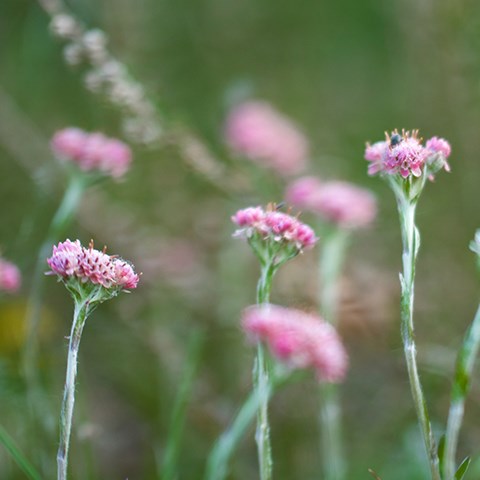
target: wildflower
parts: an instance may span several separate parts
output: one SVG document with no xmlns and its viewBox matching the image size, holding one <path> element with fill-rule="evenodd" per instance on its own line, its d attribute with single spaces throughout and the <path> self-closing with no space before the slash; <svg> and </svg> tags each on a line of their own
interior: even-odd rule
<svg viewBox="0 0 480 480">
<path fill-rule="evenodd" d="M 291 183 L 287 188 L 285 199 L 298 208 L 312 212 L 327 221 L 343 228 L 356 228 L 365 227 L 373 221 L 376 215 L 376 201 L 374 196 L 368 191 L 347 182 L 333 181 L 323 183 L 314 177 L 303 177 Z"/>
<path fill-rule="evenodd" d="M 240 227 L 233 235 L 237 237 L 243 237 L 247 239 L 261 259 L 279 264 L 305 250 L 312 247 L 318 240 L 313 229 L 299 221 L 297 217 L 276 210 L 275 206 L 271 203 L 265 212 L 261 207 L 250 207 L 239 211 L 230 218 Z"/>
<path fill-rule="evenodd" d="M 82 295 L 90 292 L 93 285 L 102 287 L 99 292 L 104 300 L 124 290 L 135 289 L 140 278 L 134 271 L 131 265 L 125 261 L 115 256 L 111 256 L 102 251 L 95 250 L 92 241 L 87 248 L 83 247 L 78 239 L 74 243 L 68 239 L 64 242 L 60 242 L 58 246 L 54 246 L 52 256 L 46 260 L 51 270 L 50 274 L 55 274 L 62 279 L 68 288 Z"/>
<path fill-rule="evenodd" d="M 372 145 L 368 144 L 365 151 L 365 159 L 370 162 L 368 173 L 372 175 L 379 173 L 393 175 L 399 175 L 405 179 L 413 177 L 420 177 L 425 173 L 428 178 L 432 179 L 434 174 L 443 168 L 449 172 L 449 167 L 446 161 L 451 152 L 451 147 L 447 141 L 437 137 L 433 137 L 427 141 L 425 147 L 422 143 L 422 139 L 418 137 L 418 130 L 408 131 L 402 130 L 401 136 L 396 129 L 390 134 L 386 133 L 386 141 L 382 142 L 378 142 Z"/>
<path fill-rule="evenodd" d="M 0 290 L 5 292 L 12 293 L 16 292 L 20 288 L 21 282 L 21 275 L 19 270 L 16 265 L 0 257 Z"/>
<path fill-rule="evenodd" d="M 60 159 L 74 163 L 82 170 L 87 172 L 98 171 L 106 175 L 118 178 L 124 175 L 127 171 L 132 159 L 131 149 L 124 143 L 117 139 L 110 138 L 100 133 L 89 133 L 77 128 L 66 128 L 55 133 L 52 139 L 51 144 L 53 150 Z"/>
<path fill-rule="evenodd" d="M 254 341 L 260 341 L 266 344 L 274 357 L 291 368 L 298 369 L 305 369 L 310 368 L 314 370 L 319 380 L 336 383 L 341 381 L 346 373 L 348 361 L 346 352 L 336 331 L 331 325 L 325 322 L 318 316 L 293 309 L 270 304 L 250 306 L 244 310 L 242 318 L 242 327 L 249 338 Z"/>
<path fill-rule="evenodd" d="M 286 176 L 298 173 L 306 168 L 309 147 L 305 137 L 290 120 L 278 112 L 266 102 L 256 101 L 249 101 L 235 107 L 230 113 L 227 120 L 225 133 L 227 143 L 234 152 L 277 172 L 282 176 Z"/>
</svg>

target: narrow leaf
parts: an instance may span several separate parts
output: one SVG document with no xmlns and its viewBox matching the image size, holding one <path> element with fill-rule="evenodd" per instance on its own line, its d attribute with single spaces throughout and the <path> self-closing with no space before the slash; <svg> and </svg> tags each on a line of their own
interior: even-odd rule
<svg viewBox="0 0 480 480">
<path fill-rule="evenodd" d="M 18 466 L 26 475 L 30 480 L 41 480 L 41 476 L 20 451 L 13 440 L 10 436 L 4 429 L 1 425 L 0 428 L 0 442 L 5 448 L 12 457 L 15 462 Z"/>
<path fill-rule="evenodd" d="M 456 473 L 455 474 L 455 480 L 462 480 L 468 469 L 471 462 L 471 457 L 467 456 L 460 465 Z"/>
</svg>

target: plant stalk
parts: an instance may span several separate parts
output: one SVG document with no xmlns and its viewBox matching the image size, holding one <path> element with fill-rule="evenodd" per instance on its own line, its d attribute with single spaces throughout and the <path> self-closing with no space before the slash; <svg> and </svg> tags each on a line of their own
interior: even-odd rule
<svg viewBox="0 0 480 480">
<path fill-rule="evenodd" d="M 261 342 L 258 342 L 257 349 L 257 356 L 253 374 L 254 382 L 254 388 L 259 397 L 259 406 L 257 414 L 257 426 L 255 438 L 256 439 L 259 463 L 260 475 L 260 480 L 271 480 L 273 464 L 271 451 L 270 430 L 268 418 L 268 402 L 270 393 L 270 373 L 264 348 Z M 276 268 L 273 262 L 268 262 L 262 265 L 260 278 L 257 287 L 257 304 L 261 305 L 269 302 L 272 281 Z"/>
<path fill-rule="evenodd" d="M 319 417 L 321 441 L 321 447 L 324 475 L 324 480 L 344 480 L 346 476 L 346 462 L 343 445 L 341 419 L 342 413 L 338 386 L 333 384 L 321 384 L 320 389 L 321 400 Z M 319 264 L 319 280 L 320 287 L 318 296 L 321 314 L 326 321 L 335 326 L 337 322 L 338 294 L 339 280 L 345 257 L 346 249 L 348 245 L 348 232 L 341 229 L 335 229 L 324 237 Z"/>
<path fill-rule="evenodd" d="M 456 453 L 459 433 L 463 419 L 466 399 L 470 386 L 473 368 L 480 344 L 480 305 L 467 333 L 466 334 L 457 358 L 454 381 L 452 388 L 451 399 L 446 431 L 445 437 L 444 466 L 445 480 L 453 480 L 456 470 Z"/>
<path fill-rule="evenodd" d="M 57 454 L 57 463 L 58 473 L 57 480 L 66 480 L 67 476 L 68 456 L 72 422 L 75 397 L 75 382 L 77 373 L 78 353 L 82 333 L 89 311 L 89 299 L 75 300 L 75 306 L 73 322 L 69 342 L 67 368 L 60 418 L 60 437 L 59 446 Z"/>
<path fill-rule="evenodd" d="M 432 480 L 440 480 L 439 461 L 436 444 L 431 427 L 426 403 L 422 389 L 416 359 L 416 347 L 414 335 L 413 310 L 414 306 L 414 286 L 416 258 L 420 244 L 420 236 L 415 224 L 415 218 L 416 202 L 397 195 L 397 204 L 400 218 L 403 248 L 402 260 L 403 266 L 403 273 L 400 277 L 401 283 L 401 333 L 412 395 L 426 450 L 430 468 Z"/>
</svg>

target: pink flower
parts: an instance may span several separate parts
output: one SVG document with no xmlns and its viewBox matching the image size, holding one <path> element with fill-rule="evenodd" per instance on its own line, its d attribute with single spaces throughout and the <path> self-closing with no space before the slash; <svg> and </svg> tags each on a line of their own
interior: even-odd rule
<svg viewBox="0 0 480 480">
<path fill-rule="evenodd" d="M 254 341 L 260 341 L 267 344 L 273 356 L 292 368 L 312 368 L 320 381 L 339 382 L 343 379 L 346 373 L 348 362 L 348 357 L 341 341 L 335 329 L 316 315 L 306 313 L 295 309 L 287 308 L 271 304 L 250 306 L 244 310 L 242 317 L 242 327 L 249 338 Z"/>
<path fill-rule="evenodd" d="M 287 203 L 303 210 L 310 210 L 312 205 L 311 200 L 315 193 L 320 189 L 322 182 L 319 178 L 311 176 L 306 176 L 295 180 L 288 185 L 285 194 L 285 199 Z"/>
<path fill-rule="evenodd" d="M 16 265 L 0 257 L 0 289 L 7 292 L 12 293 L 16 292 L 20 288 L 21 282 L 21 275 L 19 270 Z"/>
<path fill-rule="evenodd" d="M 239 211 L 231 217 L 232 221 L 242 228 L 236 231 L 234 235 L 250 239 L 255 236 L 266 242 L 271 241 L 295 246 L 300 251 L 312 247 L 318 239 L 315 235 L 314 231 L 308 226 L 289 214 L 277 211 L 273 205 L 270 205 L 265 212 L 261 207 L 250 207 Z"/>
<path fill-rule="evenodd" d="M 374 196 L 368 191 L 347 182 L 332 181 L 323 183 L 314 177 L 304 177 L 293 182 L 287 188 L 285 196 L 295 207 L 312 212 L 327 221 L 335 224 L 343 228 L 356 228 L 365 227 L 373 221 L 376 215 L 376 201 Z"/>
<path fill-rule="evenodd" d="M 419 177 L 425 172 L 425 165 L 427 165 L 428 175 L 431 179 L 439 169 L 444 168 L 449 172 L 449 167 L 446 158 L 451 154 L 451 147 L 447 141 L 437 137 L 433 137 L 427 141 L 426 146 L 422 145 L 422 139 L 418 137 L 418 131 L 414 130 L 411 132 L 403 130 L 401 135 L 395 130 L 390 134 L 386 134 L 386 141 L 382 142 L 378 142 L 372 145 L 367 144 L 365 155 L 366 160 L 370 162 L 368 172 L 371 176 L 377 173 L 396 175 L 397 174 L 404 178 L 415 177 Z M 435 154 L 440 154 L 440 157 L 435 157 Z"/>
<path fill-rule="evenodd" d="M 365 154 L 365 159 L 370 162 L 368 169 L 368 174 L 373 175 L 382 171 L 383 171 L 383 163 L 386 152 L 388 148 L 388 143 L 385 141 L 380 141 L 372 144 L 367 143 Z"/>
<path fill-rule="evenodd" d="M 445 159 L 449 157 L 451 153 L 451 147 L 448 141 L 442 138 L 440 138 L 435 136 L 426 141 L 426 148 L 432 151 L 437 153 L 441 153 L 445 158 Z"/>
<path fill-rule="evenodd" d="M 98 171 L 116 178 L 120 177 L 126 173 L 132 160 L 132 156 L 130 148 L 124 143 L 117 139 L 107 137 L 101 133 L 88 133 L 76 128 L 67 128 L 57 132 L 54 136 L 51 143 L 53 151 L 60 159 L 73 162 L 82 170 L 87 172 Z"/>
<path fill-rule="evenodd" d="M 249 101 L 235 107 L 228 116 L 225 129 L 226 141 L 234 152 L 275 171 L 281 175 L 286 176 L 298 173 L 306 168 L 309 146 L 304 136 L 290 120 L 278 112 L 266 102 L 256 101 Z"/>
<path fill-rule="evenodd" d="M 91 242 L 88 248 L 82 247 L 79 240 L 73 242 L 67 239 L 66 241 L 54 246 L 52 256 L 46 260 L 51 269 L 52 273 L 56 274 L 66 280 L 71 279 L 77 279 L 83 284 L 89 282 L 93 284 L 100 285 L 107 289 L 115 288 L 119 290 L 136 288 L 139 280 L 139 275 L 135 274 L 131 265 L 115 256 L 110 256 L 103 251 L 99 251 L 93 248 L 93 242 Z"/>
</svg>

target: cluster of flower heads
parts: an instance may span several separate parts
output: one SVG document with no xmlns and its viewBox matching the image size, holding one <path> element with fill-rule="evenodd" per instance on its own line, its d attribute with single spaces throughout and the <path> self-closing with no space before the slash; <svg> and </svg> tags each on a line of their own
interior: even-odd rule
<svg viewBox="0 0 480 480">
<path fill-rule="evenodd" d="M 403 130 L 401 134 L 395 129 L 391 134 L 386 133 L 386 140 L 367 145 L 365 153 L 365 159 L 370 162 L 368 169 L 368 174 L 373 175 L 379 173 L 394 174 L 398 174 L 405 179 L 411 176 L 420 177 L 424 172 L 426 165 L 436 165 L 435 171 L 443 167 L 446 171 L 451 170 L 446 160 L 451 155 L 451 146 L 445 139 L 434 137 L 426 141 L 425 145 L 422 144 L 422 139 L 418 137 L 418 129 L 411 132 Z M 430 175 L 436 172 L 429 172 Z"/>
<path fill-rule="evenodd" d="M 264 342 L 269 348 L 273 356 L 290 367 L 302 369 L 311 368 L 315 371 L 319 380 L 336 383 L 343 379 L 347 371 L 348 359 L 345 349 L 334 327 L 324 321 L 318 316 L 293 309 L 270 304 L 250 306 L 244 310 L 242 318 L 242 326 L 247 335 L 251 340 Z"/>
<path fill-rule="evenodd" d="M 130 148 L 123 142 L 117 139 L 108 137 L 101 133 L 88 133 L 78 128 L 65 128 L 55 133 L 51 141 L 51 145 L 54 152 L 60 159 L 75 163 L 81 170 L 89 172 L 93 171 L 97 171 L 116 178 L 123 176 L 127 171 L 132 160 L 132 154 Z"/>
<path fill-rule="evenodd" d="M 237 213 L 231 217 L 232 221 L 240 227 L 233 235 L 253 239 L 258 239 L 261 241 L 272 241 L 278 244 L 285 244 L 289 246 L 293 246 L 298 252 L 312 247 L 318 240 L 312 228 L 298 220 L 298 218 L 277 210 L 274 204 L 270 204 L 265 211 L 262 207 L 251 207 L 237 211 Z"/>
<path fill-rule="evenodd" d="M 227 143 L 234 152 L 275 171 L 281 175 L 286 176 L 299 173 L 305 169 L 309 152 L 308 142 L 304 136 L 290 120 L 281 114 L 266 102 L 256 101 L 249 101 L 235 106 L 227 118 L 225 135 Z"/>
<path fill-rule="evenodd" d="M 122 290 L 135 289 L 139 281 L 139 277 L 134 271 L 131 265 L 127 262 L 115 256 L 111 256 L 102 251 L 94 249 L 93 241 L 91 241 L 88 248 L 83 247 L 78 239 L 73 242 L 67 239 L 65 242 L 60 242 L 58 246 L 54 246 L 52 255 L 47 261 L 51 269 L 51 273 L 55 274 L 65 280 L 72 280 L 77 281 L 81 284 L 87 284 L 100 285 L 106 289 L 112 289 L 118 291 Z"/>
<path fill-rule="evenodd" d="M 373 221 L 377 211 L 376 200 L 372 193 L 347 182 L 336 181 L 324 182 L 315 177 L 302 177 L 291 183 L 287 188 L 285 195 L 286 201 L 299 209 L 309 211 L 319 216 L 323 219 L 342 228 L 356 228 L 365 227 Z"/>
<path fill-rule="evenodd" d="M 4 291 L 9 293 L 13 293 L 17 291 L 20 287 L 21 283 L 21 275 L 19 270 L 16 265 L 0 257 L 0 291 Z"/>
</svg>

